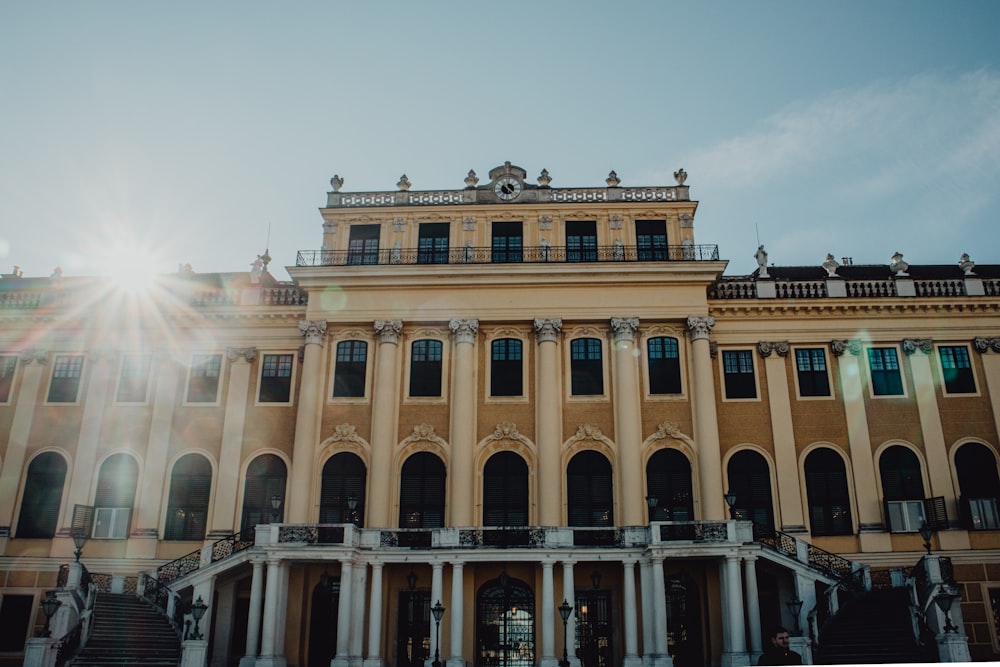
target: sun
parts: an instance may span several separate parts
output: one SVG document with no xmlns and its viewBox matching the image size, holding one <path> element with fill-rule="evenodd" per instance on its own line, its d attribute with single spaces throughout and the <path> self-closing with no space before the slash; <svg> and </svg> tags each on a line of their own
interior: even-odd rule
<svg viewBox="0 0 1000 667">
<path fill-rule="evenodd" d="M 102 268 L 101 272 L 108 276 L 115 287 L 123 291 L 136 294 L 147 291 L 157 279 L 157 267 L 160 263 L 154 260 L 155 251 L 140 244 L 121 242 L 113 242 L 103 249 L 101 262 Z"/>
</svg>

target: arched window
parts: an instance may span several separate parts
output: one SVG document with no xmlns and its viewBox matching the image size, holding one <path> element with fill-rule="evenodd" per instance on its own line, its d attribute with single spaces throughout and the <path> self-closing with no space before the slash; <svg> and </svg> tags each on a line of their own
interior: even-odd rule
<svg viewBox="0 0 1000 667">
<path fill-rule="evenodd" d="M 45 452 L 34 458 L 28 468 L 22 499 L 17 530 L 17 538 L 52 538 L 56 534 L 59 513 L 67 468 L 66 462 L 59 454 L 52 452 Z"/>
<path fill-rule="evenodd" d="M 647 494 L 656 499 L 656 504 L 650 511 L 650 521 L 693 521 L 693 498 L 691 468 L 690 462 L 684 454 L 675 449 L 661 449 L 653 454 L 647 462 L 646 469 Z"/>
<path fill-rule="evenodd" d="M 926 520 L 930 525 L 935 523 L 933 512 L 925 512 L 924 488 L 919 460 L 914 452 L 905 446 L 895 445 L 884 450 L 879 460 L 879 464 L 886 515 L 891 532 L 916 532 Z"/>
<path fill-rule="evenodd" d="M 319 523 L 356 523 L 364 526 L 364 516 L 366 492 L 366 466 L 359 456 L 349 452 L 341 452 L 329 458 L 324 465 L 322 473 Z M 356 502 L 353 510 L 349 507 Z"/>
<path fill-rule="evenodd" d="M 613 493 L 612 470 L 609 461 L 597 451 L 582 451 L 575 455 L 569 463 L 567 470 L 567 494 L 569 526 L 614 526 L 613 505 Z"/>
<path fill-rule="evenodd" d="M 507 451 L 494 454 L 487 462 L 484 468 L 483 496 L 483 526 L 528 526 L 528 467 L 523 458 L 516 453 Z"/>
<path fill-rule="evenodd" d="M 211 465 L 205 457 L 199 454 L 186 454 L 175 463 L 172 471 L 164 535 L 164 540 L 202 540 L 205 536 L 212 478 Z"/>
<path fill-rule="evenodd" d="M 604 391 L 603 378 L 602 347 L 601 340 L 594 338 L 579 338 L 571 341 L 571 389 L 572 395 L 602 395 Z"/>
<path fill-rule="evenodd" d="M 508 338 L 493 340 L 491 345 L 490 390 L 490 396 L 521 396 L 523 392 L 523 377 L 522 344 L 520 340 Z"/>
<path fill-rule="evenodd" d="M 670 337 L 655 337 L 647 340 L 647 358 L 649 378 L 649 390 L 651 394 L 681 394 L 681 380 L 679 358 L 679 348 L 677 339 Z"/>
<path fill-rule="evenodd" d="M 967 528 L 974 530 L 1000 530 L 1000 512 L 998 508 L 1000 492 L 1000 478 L 998 474 L 996 457 L 988 447 L 979 443 L 965 443 L 956 451 L 955 460 L 960 492 L 960 501 L 963 523 Z"/>
<path fill-rule="evenodd" d="M 138 466 L 134 458 L 128 454 L 120 453 L 107 458 L 100 468 L 94 504 L 94 520 L 93 537 L 100 539 L 126 539 L 128 535 L 130 517 L 134 502 L 138 476 Z"/>
<path fill-rule="evenodd" d="M 401 479 L 399 528 L 436 528 L 444 526 L 446 473 L 444 463 L 434 454 L 427 452 L 419 452 L 409 457 L 402 466 Z"/>
<path fill-rule="evenodd" d="M 285 462 L 276 455 L 267 454 L 256 457 L 248 466 L 244 489 L 241 526 L 242 539 L 252 539 L 252 531 L 257 524 L 265 524 L 282 521 L 283 516 L 287 474 Z M 280 499 L 279 507 L 276 511 L 272 503 L 272 498 Z"/>
<path fill-rule="evenodd" d="M 848 535 L 853 533 L 846 468 L 842 457 L 830 448 L 821 448 L 813 451 L 807 456 L 804 464 L 809 510 L 810 528 L 812 535 Z"/>
<path fill-rule="evenodd" d="M 476 627 L 477 665 L 489 665 L 493 667 L 532 667 L 535 663 L 535 604 L 533 592 L 529 584 L 504 574 L 499 578 L 486 582 L 479 590 L 476 597 Z"/>
<path fill-rule="evenodd" d="M 731 457 L 728 464 L 729 491 L 735 494 L 736 502 L 733 508 L 736 518 L 752 520 L 758 528 L 770 531 L 774 529 L 774 519 L 769 467 L 762 455 L 750 450 L 742 450 Z"/>
</svg>

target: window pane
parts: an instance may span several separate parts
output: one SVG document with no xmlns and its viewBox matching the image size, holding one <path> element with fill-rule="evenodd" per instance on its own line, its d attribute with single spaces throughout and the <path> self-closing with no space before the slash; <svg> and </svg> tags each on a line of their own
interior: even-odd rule
<svg viewBox="0 0 1000 667">
<path fill-rule="evenodd" d="M 902 380 L 895 348 L 871 348 L 867 350 L 873 390 L 874 395 L 903 395 Z"/>
<path fill-rule="evenodd" d="M 287 403 L 290 399 L 291 379 L 293 359 L 293 354 L 264 354 L 262 360 L 261 376 L 259 392 L 259 402 L 274 402 Z"/>
<path fill-rule="evenodd" d="M 127 355 L 123 358 L 116 400 L 118 402 L 145 402 L 150 370 L 150 355 Z"/>
<path fill-rule="evenodd" d="M 75 402 L 77 398 L 84 356 L 80 355 L 58 355 L 55 361 L 47 400 L 51 403 L 65 402 L 70 403 Z"/>
<path fill-rule="evenodd" d="M 0 356 L 0 403 L 4 403 L 10 400 L 12 384 L 17 362 L 17 356 Z"/>
<path fill-rule="evenodd" d="M 665 220 L 640 220 L 635 222 L 637 241 L 637 258 L 641 261 L 664 261 L 668 259 L 667 238 Z"/>
<path fill-rule="evenodd" d="M 16 536 L 20 538 L 50 538 L 55 535 L 67 468 L 65 460 L 57 454 L 48 451 L 34 458 L 28 468 L 19 516 Z"/>
<path fill-rule="evenodd" d="M 669 337 L 657 337 L 649 339 L 647 343 L 648 365 L 650 389 L 650 394 L 681 394 L 681 386 L 679 356 L 677 339 Z"/>
<path fill-rule="evenodd" d="M 748 350 L 737 350 L 733 351 L 723 351 L 723 362 L 726 398 L 757 398 L 756 385 L 754 375 L 752 351 Z"/>
<path fill-rule="evenodd" d="M 799 392 L 801 396 L 830 396 L 829 378 L 826 364 L 825 351 L 820 348 L 810 348 L 808 349 L 796 349 L 795 354 Z"/>
<path fill-rule="evenodd" d="M 222 357 L 221 355 L 194 355 L 192 359 L 192 366 L 190 370 L 187 401 L 192 403 L 199 402 L 205 402 L 214 403 L 217 399 Z"/>
<path fill-rule="evenodd" d="M 974 393 L 976 389 L 967 346 L 943 346 L 939 348 L 945 388 L 948 393 Z"/>
<path fill-rule="evenodd" d="M 0 603 L 0 652 L 20 653 L 24 651 L 28 632 L 32 619 L 31 611 L 34 601 L 33 595 L 26 595 L 4 594 Z"/>
<path fill-rule="evenodd" d="M 600 340 L 591 338 L 582 338 L 571 341 L 571 389 L 572 395 L 602 395 L 604 391 L 603 380 L 602 348 Z"/>
<path fill-rule="evenodd" d="M 411 347 L 410 386 L 409 396 L 441 396 L 442 361 L 442 342 L 434 340 L 418 340 L 413 343 Z"/>
<path fill-rule="evenodd" d="M 363 397 L 365 391 L 367 352 L 367 342 L 363 341 L 352 340 L 339 342 L 337 346 L 333 393 L 333 397 Z"/>
<path fill-rule="evenodd" d="M 522 344 L 520 340 L 512 339 L 500 339 L 493 342 L 491 346 L 491 396 L 520 396 L 523 392 Z"/>
<path fill-rule="evenodd" d="M 568 221 L 566 225 L 566 262 L 592 262 L 597 261 L 597 244 L 596 221 Z"/>
<path fill-rule="evenodd" d="M 350 229 L 347 263 L 352 265 L 367 264 L 377 264 L 378 260 L 380 225 L 353 225 Z"/>
</svg>

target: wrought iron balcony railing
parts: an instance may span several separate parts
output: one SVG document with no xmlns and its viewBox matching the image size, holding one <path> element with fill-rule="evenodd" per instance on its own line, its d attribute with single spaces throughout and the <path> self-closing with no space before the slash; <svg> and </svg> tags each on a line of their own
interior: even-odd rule
<svg viewBox="0 0 1000 667">
<path fill-rule="evenodd" d="M 463 247 L 439 249 L 394 249 L 369 251 L 331 250 L 302 250 L 297 253 L 296 266 L 430 265 L 451 264 L 514 264 L 642 262 L 719 261 L 718 246 L 713 244 L 697 245 L 676 245 L 651 248 L 619 245 L 586 247 L 552 246 L 535 246 L 512 249 L 499 249 L 491 247 Z"/>
</svg>

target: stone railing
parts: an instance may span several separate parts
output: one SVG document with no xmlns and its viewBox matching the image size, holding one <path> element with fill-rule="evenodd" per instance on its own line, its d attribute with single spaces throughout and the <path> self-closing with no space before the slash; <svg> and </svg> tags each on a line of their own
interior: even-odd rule
<svg viewBox="0 0 1000 667">
<path fill-rule="evenodd" d="M 330 192 L 327 197 L 327 208 L 366 208 L 400 206 L 438 206 L 443 205 L 494 204 L 498 203 L 491 191 L 483 189 L 466 189 L 460 190 L 402 191 L 389 192 L 385 191 L 348 193 Z M 668 202 L 689 200 L 689 190 L 688 186 L 651 186 L 647 187 L 544 188 L 529 189 L 513 204 L 528 203 L 594 203 L 620 201 L 629 202 Z"/>
<path fill-rule="evenodd" d="M 845 297 L 861 299 L 899 297 L 950 298 L 977 296 L 1000 296 L 1000 279 L 961 278 L 926 280 L 916 280 L 905 277 L 901 278 L 845 279 L 837 278 L 796 280 L 782 279 L 765 279 L 750 277 L 722 278 L 709 288 L 709 298 L 723 300 L 756 299 L 812 299 Z"/>
</svg>

